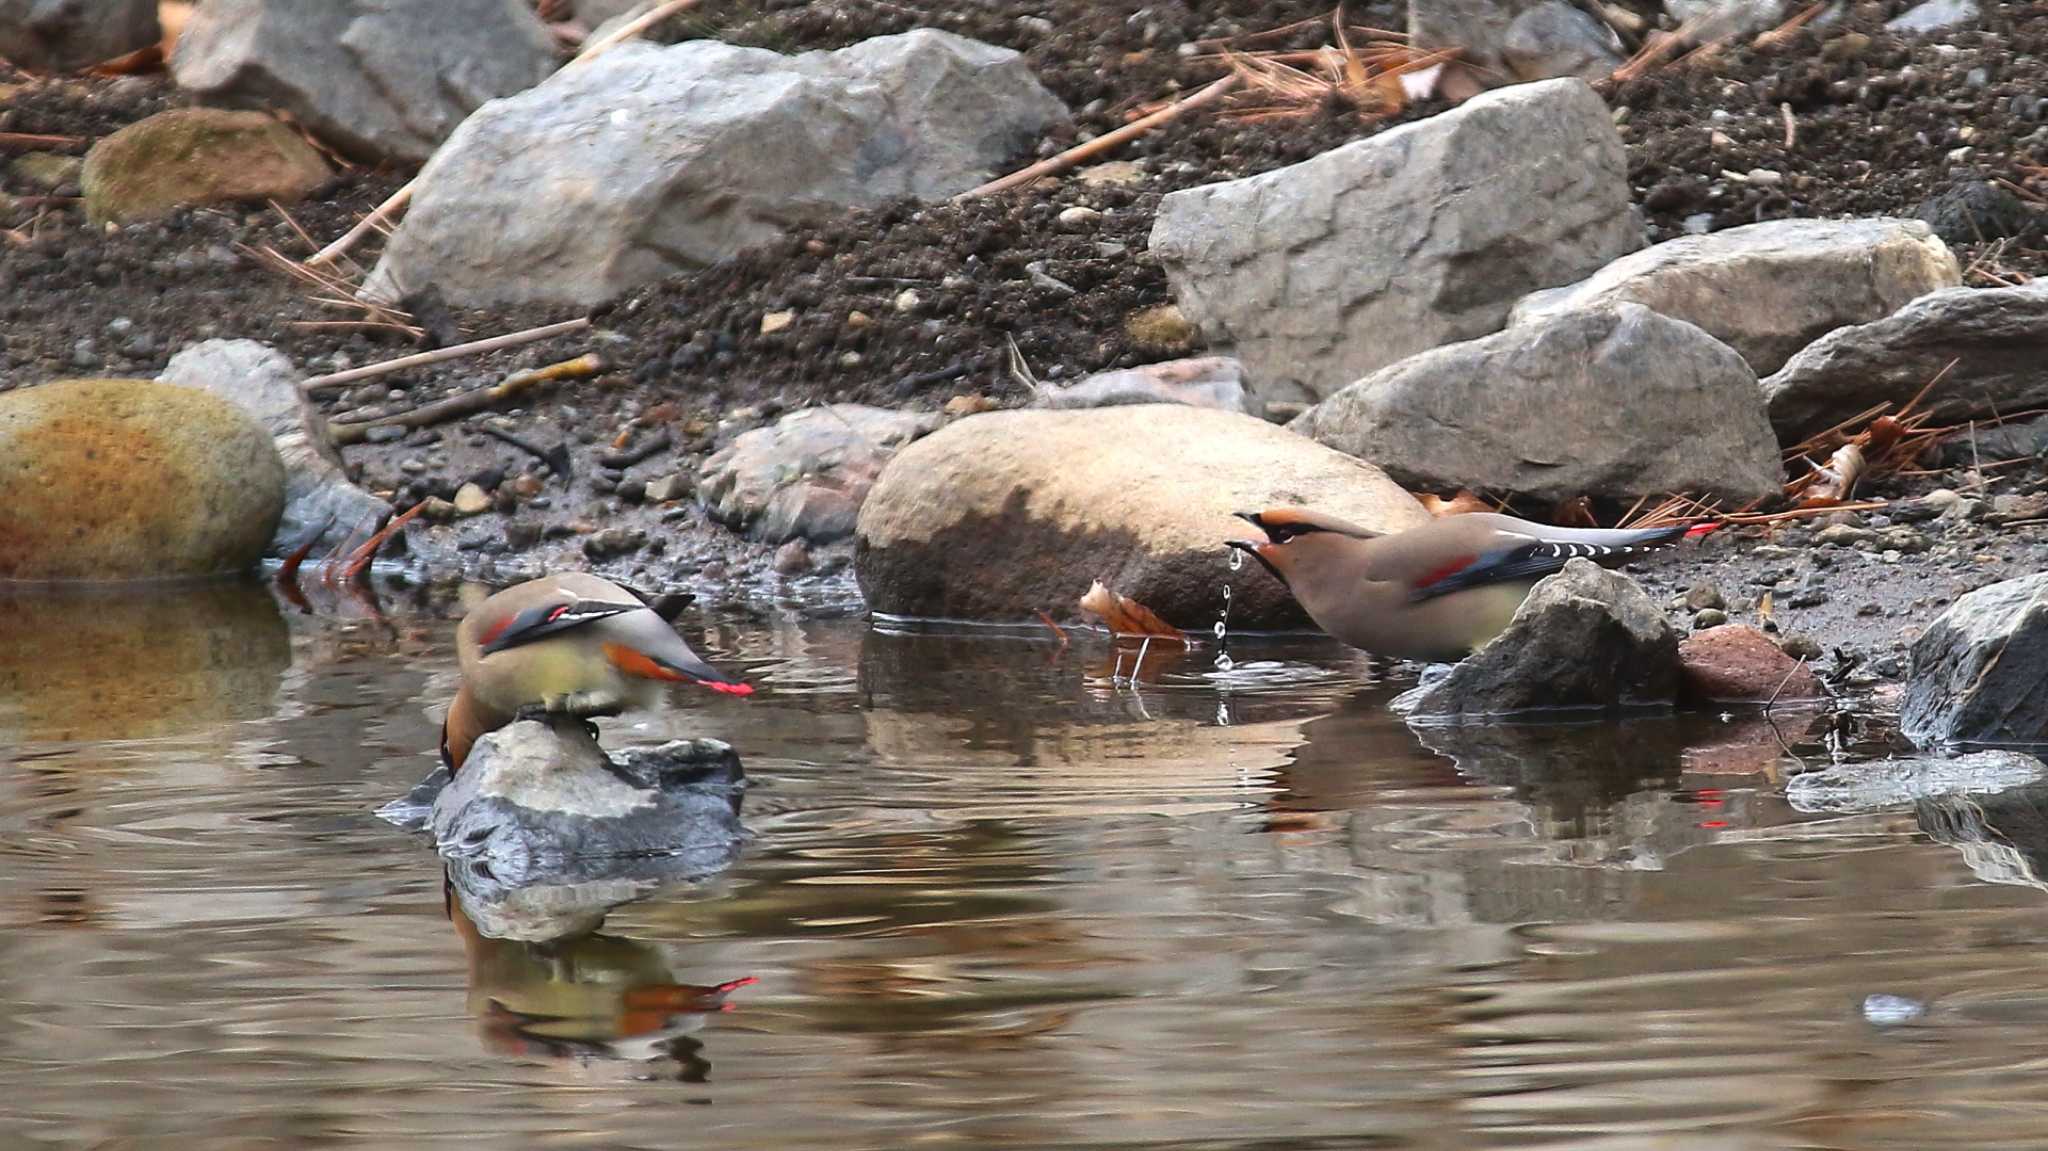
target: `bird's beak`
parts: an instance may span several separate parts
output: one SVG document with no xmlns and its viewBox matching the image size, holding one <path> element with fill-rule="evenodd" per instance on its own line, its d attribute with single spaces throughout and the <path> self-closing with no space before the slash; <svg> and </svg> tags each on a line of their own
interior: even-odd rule
<svg viewBox="0 0 2048 1151">
<path fill-rule="evenodd" d="M 1277 549 L 1277 544 L 1239 540 L 1227 540 L 1226 545 L 1231 548 L 1249 554 L 1263 566 L 1267 571 L 1284 584 L 1285 577 L 1269 557 L 1268 553 Z"/>
<path fill-rule="evenodd" d="M 1260 513 L 1254 512 L 1234 512 L 1233 515 L 1257 528 L 1263 533 L 1270 535 Z"/>
</svg>

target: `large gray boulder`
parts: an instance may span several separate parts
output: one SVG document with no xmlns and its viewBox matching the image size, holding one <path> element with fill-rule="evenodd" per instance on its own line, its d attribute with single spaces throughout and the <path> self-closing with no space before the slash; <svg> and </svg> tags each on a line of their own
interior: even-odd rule
<svg viewBox="0 0 2048 1151">
<path fill-rule="evenodd" d="M 1097 578 L 1185 629 L 1212 625 L 1231 588 L 1231 624 L 1246 627 L 1301 626 L 1306 620 L 1280 584 L 1252 565 L 1234 571 L 1223 541 L 1246 538 L 1248 528 L 1232 514 L 1283 504 L 1309 505 L 1381 531 L 1401 531 L 1428 520 L 1419 503 L 1373 467 L 1251 416 L 1183 405 L 1141 405 L 1073 411 L 1007 411 L 968 417 L 908 446 L 889 463 L 861 509 L 855 565 L 862 592 L 876 613 L 937 618 L 1030 621 L 1041 611 L 1071 616 L 1077 600 Z"/>
<path fill-rule="evenodd" d="M 442 856 L 473 869 L 482 866 L 494 887 L 507 889 L 632 878 L 644 873 L 679 878 L 709 875 L 735 859 L 744 839 L 737 820 L 744 777 L 734 750 L 715 739 L 683 740 L 608 757 L 581 720 L 565 719 L 551 724 L 525 719 L 485 735 L 474 744 L 461 767 L 432 800 L 427 822 Z"/>
<path fill-rule="evenodd" d="M 196 7 L 169 62 L 177 85 L 209 103 L 282 110 L 342 152 L 362 161 L 422 162 L 473 111 L 487 101 L 524 90 L 546 78 L 559 62 L 551 37 L 525 0 L 434 0 L 430 3 L 387 3 L 380 0 L 210 0 Z"/>
<path fill-rule="evenodd" d="M 1560 571 L 1537 582 L 1505 631 L 1439 678 L 1402 698 L 1412 722 L 1446 722 L 1538 710 L 1605 709 L 1672 705 L 1680 684 L 1678 639 L 1661 610 L 1633 580 L 1583 559 L 1573 559 Z"/>
<path fill-rule="evenodd" d="M 701 39 L 667 47 L 628 43 L 523 95 L 493 103 L 465 122 L 421 174 L 413 204 L 364 289 L 367 297 L 391 300 L 433 284 L 454 304 L 597 303 L 629 287 L 714 262 L 779 235 L 793 224 L 906 197 L 941 198 L 975 187 L 1068 113 L 1038 82 L 1018 54 L 940 31 L 922 30 L 795 57 Z"/>
<path fill-rule="evenodd" d="M 1781 481 L 1780 454 L 1754 376 L 1737 353 L 1698 328 L 1631 303 L 1563 313 L 1488 337 L 1426 351 L 1381 370 L 1327 399 L 1298 419 L 1293 427 L 1330 446 L 1376 464 L 1409 488 L 1447 492 L 1465 488 L 1558 501 L 1583 495 L 1623 500 L 1670 491 L 1713 493 L 1735 505 L 1778 492 Z"/>
<path fill-rule="evenodd" d="M 161 39 L 157 0 L 0 0 L 0 57 L 31 70 L 59 72 L 75 70 L 102 63 L 156 44 Z"/>
<path fill-rule="evenodd" d="M 314 529 L 325 523 L 311 555 L 323 554 L 392 514 L 392 506 L 349 481 L 340 458 L 320 430 L 320 417 L 297 390 L 301 377 L 287 356 L 263 343 L 247 340 L 212 340 L 186 347 L 173 356 L 159 377 L 160 381 L 206 390 L 237 405 L 269 432 L 285 470 L 285 504 L 267 554 L 280 557 L 306 542 Z"/>
<path fill-rule="evenodd" d="M 2048 406 L 2048 281 L 2036 281 L 2020 287 L 1979 289 L 1960 286 L 1927 293 L 1880 320 L 1835 330 L 1805 348 L 1763 382 L 1773 425 L 1787 442 L 1795 442 L 1888 400 L 1898 408 L 1940 377 L 1917 406 L 1941 425 Z"/>
<path fill-rule="evenodd" d="M 1520 325 L 1600 303 L 1633 302 L 1695 325 L 1738 350 L 1759 376 L 1778 370 L 1795 352 L 1831 330 L 1884 317 L 1923 293 L 1960 283 L 1960 267 L 1946 245 L 1921 221 L 1892 218 L 1840 220 L 1777 220 L 1670 240 L 1616 260 L 1578 284 L 1534 293 L 1513 307 L 1513 322 Z"/>
<path fill-rule="evenodd" d="M 896 411 L 855 404 L 835 404 L 793 412 L 772 425 L 747 431 L 704 461 L 697 493 L 706 508 L 717 520 L 766 542 L 780 543 L 799 538 L 820 544 L 853 536 L 861 504 L 887 461 L 905 444 L 930 431 L 939 423 L 935 415 Z"/>
<path fill-rule="evenodd" d="M 1912 647 L 1907 693 L 1900 720 L 1901 731 L 1919 744 L 1957 743 L 2018 744 L 2048 742 L 2048 572 L 1995 583 L 1962 596 L 1925 631 Z"/>
<path fill-rule="evenodd" d="M 1631 212 L 1624 151 L 1605 104 L 1583 81 L 1563 79 L 1496 90 L 1446 112 L 1262 175 L 1171 193 L 1161 201 L 1149 245 L 1164 266 L 1181 309 L 1214 346 L 1232 345 L 1263 400 L 1319 400 L 1378 368 L 1442 344 L 1484 336 L 1502 328 L 1514 301 L 1529 291 L 1571 282 L 1642 244 L 1640 226 Z"/>
<path fill-rule="evenodd" d="M 284 500 L 284 470 L 267 432 L 239 408 L 212 394 L 147 379 L 62 380 L 0 393 L 0 580 L 89 581 L 167 578 L 222 574 L 246 569 L 260 558 L 279 520 Z"/>
<path fill-rule="evenodd" d="M 1485 86 L 1575 76 L 1590 81 L 1609 76 L 1625 62 L 1609 29 L 1565 0 L 1410 0 L 1408 27 L 1411 45 L 1426 50 L 1459 49 L 1458 62 Z"/>
</svg>

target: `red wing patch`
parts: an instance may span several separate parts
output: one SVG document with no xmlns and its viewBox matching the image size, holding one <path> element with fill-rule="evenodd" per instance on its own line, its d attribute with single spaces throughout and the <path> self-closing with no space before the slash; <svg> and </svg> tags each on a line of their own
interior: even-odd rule
<svg viewBox="0 0 2048 1151">
<path fill-rule="evenodd" d="M 501 618 L 490 626 L 479 638 L 479 647 L 486 647 L 497 641 L 511 625 L 516 617 L 512 615 L 508 615 Z"/>
<path fill-rule="evenodd" d="M 688 677 L 664 667 L 646 655 L 632 648 L 616 643 L 604 643 L 602 649 L 608 660 L 616 667 L 628 675 L 649 679 L 676 682 L 685 681 Z"/>
<path fill-rule="evenodd" d="M 1451 577 L 1471 566 L 1480 558 L 1476 555 L 1465 555 L 1425 574 L 1414 582 L 1413 587 L 1417 590 L 1422 590 Z"/>
</svg>

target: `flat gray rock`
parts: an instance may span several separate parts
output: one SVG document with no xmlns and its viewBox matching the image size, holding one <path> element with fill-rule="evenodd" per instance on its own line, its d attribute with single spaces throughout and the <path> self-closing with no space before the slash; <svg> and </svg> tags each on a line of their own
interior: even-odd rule
<svg viewBox="0 0 2048 1151">
<path fill-rule="evenodd" d="M 1152 403 L 1173 403 L 1260 415 L 1245 384 L 1242 364 L 1228 356 L 1206 356 L 1152 363 L 1129 368 L 1096 373 L 1071 384 L 1046 384 L 1034 395 L 1030 407 L 1060 410 Z"/>
<path fill-rule="evenodd" d="M 177 85 L 208 103 L 284 110 L 323 140 L 360 161 L 424 161 L 464 118 L 487 101 L 527 89 L 547 77 L 560 61 L 548 31 L 525 0 L 437 0 L 392 4 L 379 0 L 207 0 L 195 9 L 169 61 Z"/>
<path fill-rule="evenodd" d="M 1759 376 L 1774 372 L 1803 347 L 1833 329 L 1883 318 L 1923 293 L 1960 283 L 1960 267 L 1946 245 L 1921 221 L 1891 218 L 1839 220 L 1777 220 L 1667 241 L 1616 260 L 1576 285 L 1532 294 L 1513 307 L 1513 322 L 1519 325 L 1599 303 L 1634 302 L 1697 326 L 1739 351 Z"/>
<path fill-rule="evenodd" d="M 1977 22 L 1981 16 L 1978 0 L 1927 0 L 1888 22 L 1885 26 L 1887 30 L 1901 33 L 1922 34 L 1946 31 Z"/>
<path fill-rule="evenodd" d="M 2048 280 L 2012 288 L 1949 288 L 1925 294 L 1884 318 L 1831 332 L 1805 348 L 1763 382 L 1772 423 L 1786 442 L 1795 442 L 1888 400 L 1900 408 L 1939 376 L 1939 381 L 1918 405 L 1942 425 L 2048 406 Z"/>
<path fill-rule="evenodd" d="M 1883 810 L 1954 797 L 1991 795 L 2040 782 L 2048 772 L 2040 760 L 2014 751 L 1996 750 L 1953 756 L 1920 756 L 1837 765 L 1792 776 L 1786 782 L 1787 801 L 1795 810 L 1810 813 L 1848 813 Z"/>
<path fill-rule="evenodd" d="M 173 356 L 159 377 L 160 381 L 207 390 L 238 405 L 270 433 L 285 468 L 285 507 L 266 554 L 283 557 L 307 542 L 316 528 L 321 531 L 310 554 L 318 558 L 392 513 L 392 506 L 349 481 L 338 455 L 317 431 L 319 415 L 303 400 L 296 386 L 302 378 L 287 356 L 265 344 L 248 340 L 211 340 L 186 347 Z"/>
<path fill-rule="evenodd" d="M 1558 501 L 1584 496 L 1624 500 L 1671 491 L 1712 493 L 1738 505 L 1780 490 L 1780 454 L 1754 377 L 1740 355 L 1698 328 L 1634 304 L 1623 303 L 1556 314 L 1482 339 L 1435 348 L 1378 371 L 1317 405 L 1290 426 L 1322 443 L 1371 462 L 1410 489 L 1449 492 L 1464 488 Z"/>
<path fill-rule="evenodd" d="M 2048 743 L 2048 572 L 1995 583 L 1962 596 L 1914 642 L 1900 730 L 1921 745 L 1960 743 L 1999 744 Z"/>
<path fill-rule="evenodd" d="M 432 285 L 459 306 L 538 302 L 593 305 L 641 283 L 702 267 L 779 236 L 792 225 L 906 197 L 938 199 L 971 189 L 1035 143 L 1044 129 L 1067 118 L 1065 107 L 1039 84 L 1019 54 L 940 31 L 921 30 L 795 56 L 699 39 L 664 48 L 641 42 L 625 44 L 522 95 L 493 102 L 465 122 L 420 174 L 415 199 L 364 289 L 365 297 L 390 302 Z"/>
<path fill-rule="evenodd" d="M 1440 678 L 1404 695 L 1398 703 L 1413 724 L 1472 722 L 1498 716 L 1530 712 L 1668 707 L 1676 700 L 1679 684 L 1678 640 L 1663 613 L 1633 580 L 1583 559 L 1572 559 L 1563 570 L 1538 581 L 1506 630 Z"/>
<path fill-rule="evenodd" d="M 1173 192 L 1161 200 L 1150 240 L 1183 312 L 1215 347 L 1228 348 L 1240 359 L 1261 401 L 1319 400 L 1381 367 L 1442 344 L 1484 336 L 1502 328 L 1514 301 L 1532 290 L 1573 282 L 1643 243 L 1640 226 L 1631 212 L 1624 151 L 1604 102 L 1580 80 L 1563 79 L 1487 92 L 1454 109 L 1259 176 Z"/>
</svg>

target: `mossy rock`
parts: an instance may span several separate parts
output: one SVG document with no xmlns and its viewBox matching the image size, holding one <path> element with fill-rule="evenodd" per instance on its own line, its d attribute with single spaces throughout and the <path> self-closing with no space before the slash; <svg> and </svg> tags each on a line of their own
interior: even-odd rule
<svg viewBox="0 0 2048 1151">
<path fill-rule="evenodd" d="M 284 502 L 285 471 L 270 436 L 236 405 L 204 391 L 144 379 L 59 381 L 0 394 L 0 580 L 67 581 L 190 577 L 241 570 L 258 561 L 279 520 Z"/>
<path fill-rule="evenodd" d="M 262 113 L 208 108 L 167 110 L 126 127 L 96 143 L 86 156 L 81 180 L 89 219 L 96 223 L 133 221 L 160 217 L 180 207 L 238 201 L 298 201 L 323 186 L 333 174 L 326 160 L 291 127 Z"/>
</svg>

